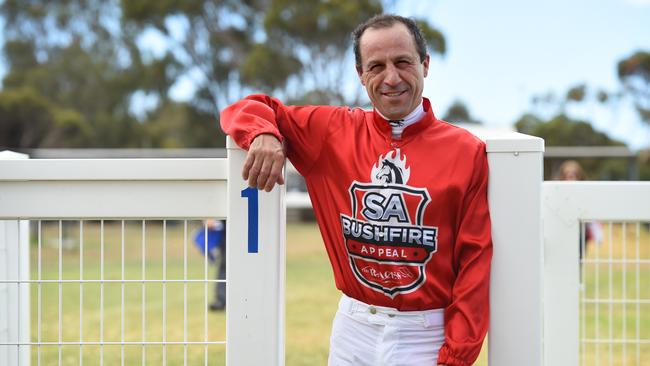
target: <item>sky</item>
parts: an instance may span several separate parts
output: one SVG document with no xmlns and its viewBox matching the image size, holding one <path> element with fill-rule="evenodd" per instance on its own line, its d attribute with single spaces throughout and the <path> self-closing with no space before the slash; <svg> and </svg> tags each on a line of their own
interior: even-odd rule
<svg viewBox="0 0 650 366">
<path fill-rule="evenodd" d="M 426 18 L 445 35 L 447 51 L 444 57 L 433 57 L 425 83 L 424 95 L 430 99 L 437 115 L 441 116 L 456 99 L 467 105 L 473 118 L 488 126 L 511 129 L 513 124 L 524 112 L 532 110 L 531 97 L 551 92 L 562 97 L 570 87 L 583 83 L 593 90 L 617 91 L 622 87 L 616 75 L 617 62 L 638 50 L 650 51 L 650 0 L 395 0 L 395 11 L 401 15 Z M 628 102 L 605 107 L 592 103 L 569 109 L 570 116 L 591 122 L 596 129 L 626 143 L 633 149 L 650 148 L 650 125 L 642 123 Z M 191 98 L 193 90 L 192 77 L 180 81 L 169 94 L 180 100 Z M 0 63 L 0 78 L 6 73 L 6 66 Z M 155 103 L 144 98 L 140 104 Z"/>
<path fill-rule="evenodd" d="M 426 18 L 445 35 L 448 47 L 447 55 L 433 59 L 425 83 L 424 94 L 441 113 L 455 100 L 462 100 L 468 107 L 472 116 L 489 126 L 509 127 L 525 112 L 532 109 L 531 96 L 551 92 L 563 96 L 570 87 L 583 83 L 593 90 L 602 89 L 613 91 L 622 88 L 615 71 L 618 61 L 642 49 L 650 52 L 650 0 L 541 0 L 537 1 L 507 0 L 438 0 L 426 1 L 405 0 L 397 2 L 397 13 L 404 15 Z M 595 128 L 627 143 L 633 150 L 650 146 L 650 127 L 640 122 L 630 104 L 621 103 L 618 108 L 600 107 L 594 103 L 590 106 L 570 109 L 571 116 L 592 122 Z"/>
</svg>

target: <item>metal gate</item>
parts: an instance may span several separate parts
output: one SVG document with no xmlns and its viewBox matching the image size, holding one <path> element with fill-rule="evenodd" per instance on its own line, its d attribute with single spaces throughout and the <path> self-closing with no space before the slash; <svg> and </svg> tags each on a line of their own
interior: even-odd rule
<svg viewBox="0 0 650 366">
<path fill-rule="evenodd" d="M 245 153 L 229 145 L 229 159 L 112 159 L 60 160 L 1 160 L 0 165 L 0 299 L 0 365 L 51 364 L 133 364 L 132 353 L 143 364 L 158 354 L 163 364 L 196 364 L 187 349 L 200 348 L 202 364 L 284 364 L 284 192 L 282 186 L 267 194 L 257 194 L 239 177 Z M 210 319 L 207 313 L 208 289 L 219 281 L 208 275 L 207 259 L 197 260 L 187 250 L 188 230 L 202 219 L 227 218 L 227 262 L 227 290 L 228 306 L 225 317 L 225 337 L 216 340 L 209 331 Z M 65 251 L 66 241 L 71 236 L 78 246 L 73 256 Z M 203 315 L 198 329 L 188 329 L 188 319 Z M 202 295 L 201 304 L 188 311 L 195 291 Z M 134 252 L 143 254 L 133 264 Z M 31 220 L 32 236 L 26 220 Z M 175 272 L 174 263 L 183 268 Z M 30 250 L 33 268 L 29 268 Z M 215 347 L 223 351 L 211 352 Z"/>
<path fill-rule="evenodd" d="M 650 182 L 545 182 L 543 189 L 544 194 L 543 205 L 545 254 L 545 295 L 544 299 L 545 357 L 546 365 L 646 365 L 650 360 L 650 267 Z M 587 238 L 587 231 L 596 224 L 600 237 Z"/>
</svg>

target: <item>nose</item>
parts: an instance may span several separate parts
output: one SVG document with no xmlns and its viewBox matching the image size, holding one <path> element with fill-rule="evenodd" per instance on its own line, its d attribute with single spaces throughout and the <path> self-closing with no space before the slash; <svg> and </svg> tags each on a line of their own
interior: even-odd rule
<svg viewBox="0 0 650 366">
<path fill-rule="evenodd" d="M 389 64 L 386 66 L 385 73 L 384 84 L 388 85 L 389 86 L 394 86 L 398 85 L 401 81 L 401 77 L 400 76 L 397 68 L 393 64 Z"/>
</svg>

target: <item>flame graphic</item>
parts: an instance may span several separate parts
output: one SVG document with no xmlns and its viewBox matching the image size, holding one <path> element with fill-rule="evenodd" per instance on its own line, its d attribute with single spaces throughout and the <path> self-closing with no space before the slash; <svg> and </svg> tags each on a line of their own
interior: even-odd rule
<svg viewBox="0 0 650 366">
<path fill-rule="evenodd" d="M 410 167 L 406 168 L 406 154 L 402 157 L 399 149 L 387 152 L 385 155 L 380 155 L 377 164 L 373 166 L 371 173 L 371 179 L 372 183 L 381 184 L 385 184 L 389 183 L 396 184 L 406 184 L 410 176 Z"/>
</svg>

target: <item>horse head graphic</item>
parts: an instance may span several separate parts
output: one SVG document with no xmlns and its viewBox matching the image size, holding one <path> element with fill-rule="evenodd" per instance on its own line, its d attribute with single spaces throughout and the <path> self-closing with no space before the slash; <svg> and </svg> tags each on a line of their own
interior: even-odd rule
<svg viewBox="0 0 650 366">
<path fill-rule="evenodd" d="M 406 168 L 406 155 L 402 158 L 400 155 L 400 150 L 398 149 L 389 152 L 385 155 L 379 157 L 377 164 L 372 167 L 371 180 L 373 183 L 386 184 L 406 184 L 410 175 L 410 168 Z"/>
</svg>

